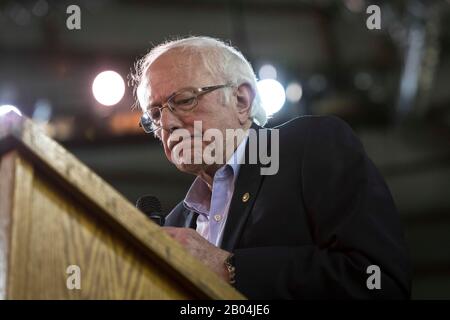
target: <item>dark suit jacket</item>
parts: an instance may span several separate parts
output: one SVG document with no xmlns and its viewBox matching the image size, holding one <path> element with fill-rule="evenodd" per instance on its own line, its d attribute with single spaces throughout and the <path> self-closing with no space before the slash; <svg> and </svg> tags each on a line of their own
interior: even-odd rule
<svg viewBox="0 0 450 320">
<path fill-rule="evenodd" d="M 236 272 L 236 288 L 250 299 L 355 298 L 410 298 L 411 267 L 397 211 L 387 186 L 372 162 L 367 156 L 362 145 L 347 124 L 335 117 L 307 116 L 294 119 L 279 127 L 279 170 L 277 174 L 266 176 L 260 175 L 261 164 L 243 164 L 240 169 L 225 226 L 221 248 L 234 253 Z M 166 218 L 166 226 L 195 227 L 194 213 L 185 209 L 181 201 Z M 369 275 L 366 268 L 371 265 L 377 265 L 381 271 L 381 289 L 369 290 L 366 284 Z M 242 202 L 242 195 L 247 192 L 251 195 L 247 202 Z M 248 146 L 247 142 L 246 155 L 248 160 Z"/>
</svg>

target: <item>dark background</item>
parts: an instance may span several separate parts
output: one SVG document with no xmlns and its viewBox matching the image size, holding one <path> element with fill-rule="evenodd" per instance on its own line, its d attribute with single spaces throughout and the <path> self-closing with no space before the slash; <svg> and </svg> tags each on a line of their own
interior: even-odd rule
<svg viewBox="0 0 450 320">
<path fill-rule="evenodd" d="M 135 61 L 156 44 L 175 36 L 192 35 L 205 35 L 228 40 L 245 54 L 257 72 L 263 64 L 270 63 L 277 68 L 279 81 L 284 85 L 296 80 L 303 86 L 303 96 L 299 103 L 287 103 L 269 122 L 268 126 L 277 125 L 296 116 L 308 114 L 334 114 L 347 121 L 361 139 L 367 151 L 387 181 L 400 212 L 414 264 L 413 299 L 450 298 L 450 1 L 406 1 L 323 0 L 319 1 L 295 0 L 121 1 L 117 0 L 61 1 L 0 1 L 0 104 L 14 104 L 26 115 L 35 119 L 53 137 L 133 202 L 143 193 L 159 196 L 167 212 L 183 198 L 194 177 L 179 172 L 167 162 L 158 141 L 140 131 L 138 125 L 139 111 L 132 109 L 133 102 L 132 90 L 128 87 L 124 97 L 116 106 L 106 107 L 96 102 L 91 91 L 92 82 L 98 72 L 110 69 L 117 71 L 126 79 Z M 66 26 L 66 7 L 76 3 L 81 9 L 81 30 L 68 30 Z M 368 30 L 366 9 L 372 3 L 381 7 L 381 30 Z"/>
</svg>

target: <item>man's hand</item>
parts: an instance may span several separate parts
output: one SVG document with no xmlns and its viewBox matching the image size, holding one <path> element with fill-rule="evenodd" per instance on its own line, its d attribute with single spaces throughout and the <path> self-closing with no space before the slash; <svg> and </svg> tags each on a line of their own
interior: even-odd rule
<svg viewBox="0 0 450 320">
<path fill-rule="evenodd" d="M 230 254 L 230 253 L 215 246 L 210 243 L 194 230 L 195 229 L 189 228 L 163 227 L 164 230 L 173 238 L 177 241 L 192 255 L 201 261 L 214 272 L 227 282 L 229 281 L 229 276 L 228 271 L 224 263 L 226 259 Z"/>
</svg>

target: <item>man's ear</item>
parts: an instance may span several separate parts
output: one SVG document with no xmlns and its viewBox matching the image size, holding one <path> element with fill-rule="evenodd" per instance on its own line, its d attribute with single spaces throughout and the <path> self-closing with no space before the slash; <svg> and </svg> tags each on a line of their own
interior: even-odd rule
<svg viewBox="0 0 450 320">
<path fill-rule="evenodd" d="M 251 86 L 247 83 L 242 83 L 244 84 L 239 85 L 236 91 L 237 103 L 237 109 L 239 120 L 241 124 L 245 124 L 250 117 L 252 103 L 255 96 L 255 93 Z"/>
</svg>

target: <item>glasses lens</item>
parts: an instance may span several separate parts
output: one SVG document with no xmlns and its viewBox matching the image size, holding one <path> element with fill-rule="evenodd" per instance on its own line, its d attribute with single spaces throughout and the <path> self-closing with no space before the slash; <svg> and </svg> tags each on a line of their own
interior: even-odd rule
<svg viewBox="0 0 450 320">
<path fill-rule="evenodd" d="M 160 120 L 161 116 L 161 111 L 159 107 L 152 107 L 154 108 L 150 108 L 148 111 L 149 120 L 157 124 Z"/>
<path fill-rule="evenodd" d="M 145 113 L 141 116 L 140 123 L 143 129 L 146 133 L 148 133 L 152 132 L 153 128 L 152 124 L 153 124 L 149 117 L 147 113 Z"/>
<path fill-rule="evenodd" d="M 189 90 L 185 90 L 187 91 L 182 91 L 177 94 L 170 99 L 170 101 L 168 101 L 175 110 L 186 111 L 188 111 L 195 107 L 197 103 L 197 98 L 194 92 L 193 92 Z"/>
</svg>

